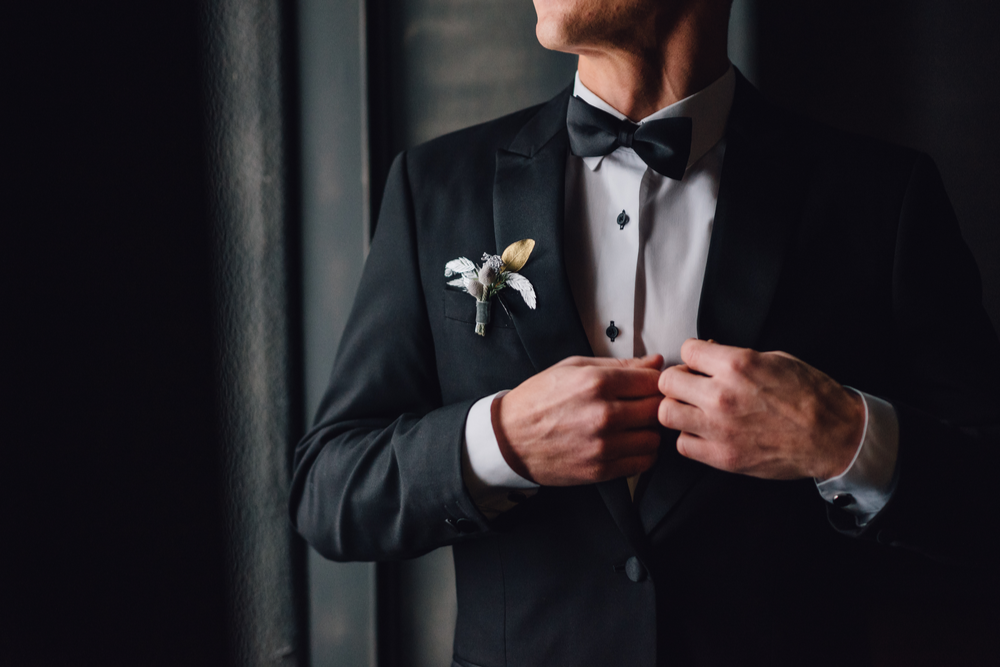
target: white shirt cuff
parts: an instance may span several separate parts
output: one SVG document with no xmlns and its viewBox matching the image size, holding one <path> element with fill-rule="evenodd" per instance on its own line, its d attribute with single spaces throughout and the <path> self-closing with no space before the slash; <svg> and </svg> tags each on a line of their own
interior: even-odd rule
<svg viewBox="0 0 1000 668">
<path fill-rule="evenodd" d="M 863 438 L 849 467 L 840 475 L 823 481 L 815 480 L 820 495 L 827 501 L 836 505 L 835 496 L 849 501 L 853 496 L 853 501 L 842 508 L 855 515 L 858 526 L 866 526 L 887 503 L 895 488 L 895 471 L 898 451 L 899 431 L 898 420 L 891 403 L 846 386 L 845 387 L 861 396 L 865 407 L 865 426 Z"/>
<path fill-rule="evenodd" d="M 488 520 L 513 507 L 537 491 L 538 485 L 522 477 L 511 468 L 501 454 L 493 426 L 491 409 L 493 402 L 509 392 L 505 390 L 481 399 L 472 406 L 466 418 L 462 451 L 462 469 L 464 483 L 473 501 Z"/>
</svg>

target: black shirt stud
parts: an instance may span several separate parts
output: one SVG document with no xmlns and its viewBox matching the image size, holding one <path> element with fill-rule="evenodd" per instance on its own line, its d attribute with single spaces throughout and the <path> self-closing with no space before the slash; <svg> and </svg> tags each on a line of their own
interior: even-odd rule
<svg viewBox="0 0 1000 668">
<path fill-rule="evenodd" d="M 627 223 L 628 223 L 630 219 L 624 209 L 617 217 L 616 221 L 619 227 L 621 231 Z"/>
<path fill-rule="evenodd" d="M 613 320 L 612 320 L 609 326 L 606 330 L 606 334 L 610 339 L 613 344 L 617 336 L 619 336 L 620 332 L 619 328 L 616 327 Z"/>
</svg>

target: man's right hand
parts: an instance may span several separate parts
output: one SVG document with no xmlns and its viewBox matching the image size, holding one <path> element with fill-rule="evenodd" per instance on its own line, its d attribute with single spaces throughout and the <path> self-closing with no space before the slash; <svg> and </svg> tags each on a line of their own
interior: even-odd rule
<svg viewBox="0 0 1000 668">
<path fill-rule="evenodd" d="M 564 486 L 597 482 L 640 473 L 654 464 L 660 441 L 657 411 L 662 398 L 657 385 L 663 360 L 660 355 L 629 359 L 570 357 L 530 378 L 493 404 L 493 426 L 504 457 L 515 471 L 541 485 Z"/>
</svg>

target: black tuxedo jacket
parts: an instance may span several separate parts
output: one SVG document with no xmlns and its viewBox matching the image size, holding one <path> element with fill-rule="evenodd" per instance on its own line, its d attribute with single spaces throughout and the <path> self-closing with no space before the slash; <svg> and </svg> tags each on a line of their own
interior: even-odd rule
<svg viewBox="0 0 1000 668">
<path fill-rule="evenodd" d="M 996 558 L 998 449 L 987 432 L 997 420 L 1000 346 L 981 305 L 978 275 L 931 160 L 915 152 L 841 133 L 772 108 L 740 76 L 730 122 L 715 223 L 698 317 L 699 336 L 726 344 L 790 352 L 842 382 L 893 402 L 901 428 L 897 491 L 878 519 L 863 531 L 820 499 L 812 480 L 773 482 L 720 472 L 679 457 L 668 432 L 637 504 L 631 502 L 624 479 L 570 488 L 548 488 L 491 522 L 482 517 L 463 486 L 460 455 L 466 413 L 475 400 L 518 383 L 570 355 L 592 355 L 564 270 L 563 239 L 575 226 L 563 217 L 569 89 L 543 105 L 434 140 L 398 156 L 392 167 L 372 248 L 317 422 L 297 448 L 290 511 L 297 528 L 320 553 L 335 560 L 401 560 L 453 544 L 459 601 L 454 660 L 460 664 L 849 663 L 870 661 L 869 621 L 895 599 L 938 601 L 964 585 L 982 586 L 985 575 L 975 565 Z M 474 334 L 475 299 L 446 285 L 443 266 L 454 257 L 495 253 L 523 237 L 537 240 L 523 273 L 537 289 L 538 307 L 532 312 L 518 298 L 495 310 L 485 339 Z"/>
</svg>

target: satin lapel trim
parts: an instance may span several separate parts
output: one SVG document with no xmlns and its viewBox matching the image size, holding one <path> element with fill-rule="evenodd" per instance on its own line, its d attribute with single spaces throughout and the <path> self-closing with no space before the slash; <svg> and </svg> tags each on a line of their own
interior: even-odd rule
<svg viewBox="0 0 1000 668">
<path fill-rule="evenodd" d="M 647 535 L 652 533 L 691 488 L 710 470 L 708 466 L 681 456 L 676 449 L 676 439 L 678 435 L 677 431 L 662 429 L 661 434 L 661 447 L 657 461 L 648 473 L 649 478 L 645 485 L 638 504 L 639 515 L 643 530 Z"/>
<path fill-rule="evenodd" d="M 713 339 L 722 344 L 752 348 L 756 346 L 773 298 L 791 235 L 799 218 L 805 191 L 806 170 L 797 168 L 790 145 L 792 134 L 781 130 L 757 90 L 738 74 L 736 95 L 727 134 L 727 141 L 715 219 L 698 314 L 698 334 L 701 339 Z"/>
<path fill-rule="evenodd" d="M 565 118 L 569 95 L 568 90 L 542 107 L 527 123 L 508 148 L 497 152 L 494 188 L 494 226 L 498 253 L 514 242 L 527 237 L 537 242 L 528 263 L 519 271 L 533 284 L 537 297 L 537 309 L 531 310 L 512 290 L 500 295 L 511 316 L 519 336 L 536 370 L 541 371 L 571 355 L 593 356 L 592 350 L 579 316 L 566 272 L 563 249 L 565 172 L 568 149 L 568 137 Z"/>
</svg>

